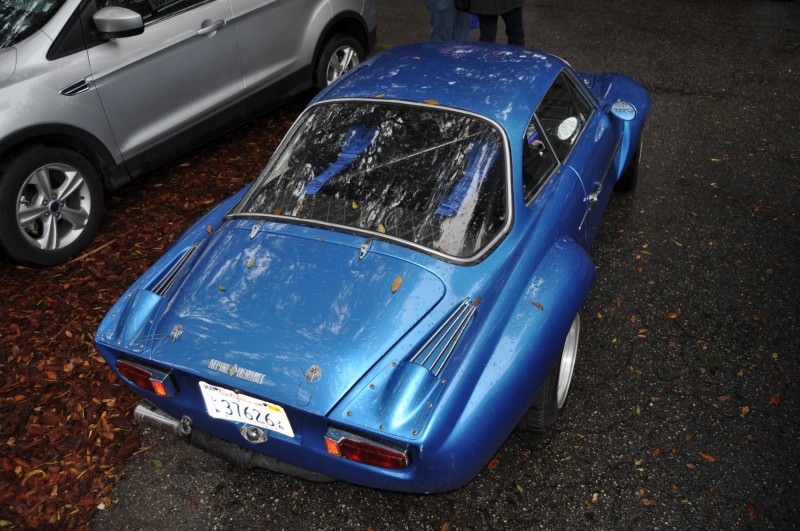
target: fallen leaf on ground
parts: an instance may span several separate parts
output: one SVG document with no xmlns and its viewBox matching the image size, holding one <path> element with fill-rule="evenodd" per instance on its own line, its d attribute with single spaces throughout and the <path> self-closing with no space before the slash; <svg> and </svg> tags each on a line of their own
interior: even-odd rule
<svg viewBox="0 0 800 531">
<path fill-rule="evenodd" d="M 776 407 L 780 406 L 781 402 L 780 396 L 777 394 L 773 394 L 769 395 L 768 400 L 769 404 L 775 407 Z"/>
</svg>

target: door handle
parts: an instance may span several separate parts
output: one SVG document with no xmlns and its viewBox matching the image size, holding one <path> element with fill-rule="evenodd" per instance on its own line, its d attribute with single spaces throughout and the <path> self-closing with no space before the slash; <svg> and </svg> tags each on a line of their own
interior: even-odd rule
<svg viewBox="0 0 800 531">
<path fill-rule="evenodd" d="M 224 26 L 225 26 L 226 22 L 224 19 L 220 19 L 214 22 L 210 20 L 205 20 L 201 25 L 201 27 L 196 33 L 197 36 L 205 36 L 212 35 Z"/>
<path fill-rule="evenodd" d="M 598 182 L 594 185 L 596 185 L 595 190 L 587 196 L 585 200 L 589 203 L 590 208 L 599 201 L 599 196 L 603 189 L 602 183 Z"/>
</svg>

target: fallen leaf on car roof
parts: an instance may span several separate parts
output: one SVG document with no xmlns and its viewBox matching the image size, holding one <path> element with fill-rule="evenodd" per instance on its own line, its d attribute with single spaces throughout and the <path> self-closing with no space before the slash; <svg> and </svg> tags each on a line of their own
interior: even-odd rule
<svg viewBox="0 0 800 531">
<path fill-rule="evenodd" d="M 391 291 L 393 294 L 397 292 L 400 288 L 402 284 L 403 280 L 402 276 L 398 275 L 393 281 L 391 285 Z"/>
</svg>

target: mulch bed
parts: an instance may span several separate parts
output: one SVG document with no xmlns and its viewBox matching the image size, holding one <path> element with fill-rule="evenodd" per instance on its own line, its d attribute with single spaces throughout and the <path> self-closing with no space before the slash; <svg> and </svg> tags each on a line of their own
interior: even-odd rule
<svg viewBox="0 0 800 531">
<path fill-rule="evenodd" d="M 140 450 L 139 435 L 131 413 L 139 399 L 119 381 L 93 346 L 94 331 L 115 300 L 196 220 L 218 202 L 242 188 L 259 173 L 303 105 L 294 102 L 243 127 L 221 139 L 135 181 L 106 198 L 105 221 L 100 233 L 87 252 L 67 264 L 45 269 L 29 269 L 0 261 L 0 528 L 87 528 L 94 511 L 111 506 L 110 492 L 129 458 Z"/>
</svg>

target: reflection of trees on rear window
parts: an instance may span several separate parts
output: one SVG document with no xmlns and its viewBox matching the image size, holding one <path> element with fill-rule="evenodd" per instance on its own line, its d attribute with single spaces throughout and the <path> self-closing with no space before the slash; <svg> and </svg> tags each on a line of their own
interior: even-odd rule
<svg viewBox="0 0 800 531">
<path fill-rule="evenodd" d="M 303 116 L 282 151 L 278 153 L 257 182 L 237 214 L 273 214 L 383 233 L 458 257 L 474 256 L 502 231 L 507 218 L 505 156 L 500 135 L 490 123 L 471 116 L 450 111 L 384 102 L 335 102 L 316 106 Z"/>
</svg>

